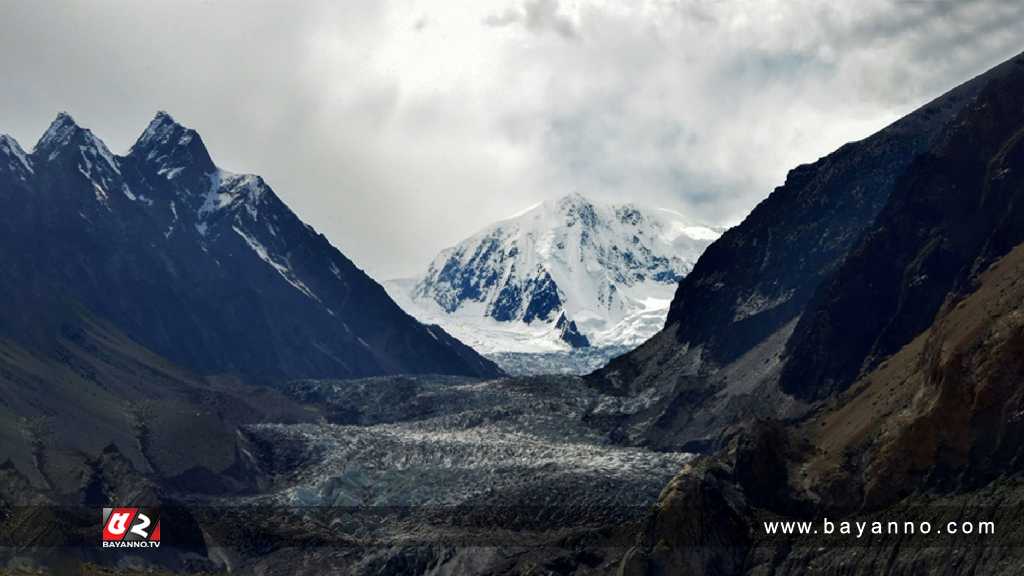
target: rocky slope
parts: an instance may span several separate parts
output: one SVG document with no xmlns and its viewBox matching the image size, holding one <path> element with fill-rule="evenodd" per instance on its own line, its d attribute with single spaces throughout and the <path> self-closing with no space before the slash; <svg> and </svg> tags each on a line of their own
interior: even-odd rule
<svg viewBox="0 0 1024 576">
<path fill-rule="evenodd" d="M 535 206 L 521 214 L 494 224 L 438 255 L 422 278 L 386 284 L 394 297 L 412 313 L 426 322 L 436 322 L 482 352 L 547 352 L 592 346 L 634 346 L 661 328 L 671 295 L 679 278 L 687 274 L 704 248 L 720 234 L 718 230 L 690 224 L 674 212 L 629 205 L 605 205 L 574 194 Z"/>
<path fill-rule="evenodd" d="M 844 568 L 850 574 L 907 573 L 978 574 L 1018 574 L 1024 565 L 1024 531 L 1018 518 L 1024 502 L 1024 485 L 1019 466 L 1024 398 L 1018 382 L 1024 367 L 1024 247 L 1019 246 L 979 276 L 976 289 L 963 299 L 950 299 L 928 329 L 811 416 L 785 426 L 763 422 L 745 427 L 731 436 L 722 452 L 684 469 L 663 493 L 656 512 L 624 564 L 624 574 L 692 573 L 709 574 L 773 573 L 778 574 L 830 573 Z M 928 522 L 934 531 L 925 539 L 905 534 L 868 536 L 864 539 L 766 535 L 764 520 L 808 520 L 818 529 L 822 518 L 862 521 Z M 950 534 L 948 522 L 994 522 L 994 535 Z"/>
<path fill-rule="evenodd" d="M 1020 377 L 1024 370 L 1024 91 L 1024 57 L 1017 57 L 974 82 L 971 99 L 900 171 L 878 215 L 806 301 L 786 340 L 775 345 L 774 397 L 790 407 L 787 421 L 764 418 L 734 428 L 716 440 L 722 450 L 687 467 L 664 491 L 656 512 L 623 566 L 624 574 L 717 574 L 890 573 L 1017 574 L 1023 566 L 1024 532 L 1017 518 L 1024 495 L 1020 464 L 1021 414 L 1024 408 Z M 770 536 L 762 526 L 765 518 L 819 522 L 824 519 L 930 522 L 936 531 L 928 535 L 879 534 L 862 541 L 821 536 Z M 949 521 L 996 522 L 994 536 L 949 534 Z"/>
<path fill-rule="evenodd" d="M 590 379 L 597 386 L 648 400 L 637 412 L 621 415 L 620 430 L 628 440 L 666 446 L 706 447 L 721 429 L 745 414 L 773 417 L 799 415 L 821 394 L 846 388 L 863 368 L 894 352 L 928 324 L 949 286 L 964 279 L 961 269 L 985 237 L 983 215 L 949 232 L 931 235 L 930 228 L 954 218 L 964 203 L 931 206 L 934 193 L 926 164 L 951 153 L 949 141 L 969 111 L 980 105 L 980 97 L 1020 74 L 1020 66 L 1015 59 L 955 89 L 871 137 L 847 145 L 813 164 L 799 167 L 739 225 L 709 247 L 678 288 L 664 329 L 635 351 L 616 359 Z M 936 183 L 952 190 L 967 184 L 953 178 L 976 159 L 963 158 L 941 172 L 954 180 Z M 901 251 L 905 237 L 932 239 L 934 244 Z M 993 117 L 975 119 L 979 129 L 996 120 L 1003 111 L 989 110 Z M 892 220 L 896 209 L 906 214 L 900 222 Z"/>
<path fill-rule="evenodd" d="M 2 333 L 31 347 L 46 345 L 60 321 L 51 310 L 57 302 L 72 303 L 109 322 L 143 346 L 197 373 L 242 373 L 262 377 L 342 377 L 394 373 L 499 374 L 496 367 L 436 327 L 423 326 L 394 305 L 383 289 L 287 208 L 259 176 L 228 173 L 214 164 L 198 134 L 159 112 L 125 157 L 115 155 L 89 130 L 80 127 L 66 114 L 59 115 L 29 155 L 10 137 L 0 138 L 0 241 L 19 250 L 5 250 L 0 257 L 0 285 L 7 297 L 0 307 Z"/>
<path fill-rule="evenodd" d="M 14 467 L 34 487 L 58 493 L 77 492 L 82 486 L 82 470 L 107 446 L 114 445 L 140 471 L 170 479 L 198 470 L 221 472 L 231 467 L 236 460 L 235 427 L 263 420 L 303 421 L 314 417 L 274 391 L 249 385 L 232 378 L 204 378 L 181 368 L 137 344 L 108 323 L 84 313 L 64 319 L 48 350 L 30 349 L 7 338 L 0 342 L 0 460 Z M 192 441 L 199 434 L 205 442 Z"/>
</svg>

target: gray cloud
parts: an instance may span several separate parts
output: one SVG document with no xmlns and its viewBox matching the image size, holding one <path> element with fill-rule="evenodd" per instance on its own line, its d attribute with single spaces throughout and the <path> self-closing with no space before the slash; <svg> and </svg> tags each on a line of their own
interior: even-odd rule
<svg viewBox="0 0 1024 576">
<path fill-rule="evenodd" d="M 537 33 L 548 31 L 552 31 L 564 38 L 571 39 L 577 36 L 576 27 L 572 21 L 564 15 L 560 13 L 558 0 L 529 0 L 523 3 L 521 9 L 510 8 L 499 14 L 491 14 L 483 19 L 483 23 L 488 26 L 499 27 L 520 24 L 524 26 L 526 30 Z"/>
<path fill-rule="evenodd" d="M 869 134 L 944 91 L 1023 49 L 1018 33 L 1024 21 L 1024 5 L 1016 0 L 905 1 L 863 0 L 859 3 L 666 0 L 626 3 L 542 0 L 471 0 L 284 3 L 266 0 L 156 1 L 109 0 L 104 2 L 0 2 L 0 129 L 30 147 L 58 110 L 67 110 L 118 150 L 125 151 L 158 108 L 200 131 L 217 163 L 230 170 L 261 173 L 293 209 L 378 278 L 417 272 L 437 250 L 489 223 L 542 199 L 576 191 L 602 199 L 664 205 L 711 224 L 735 222 L 783 180 L 786 170 Z"/>
</svg>

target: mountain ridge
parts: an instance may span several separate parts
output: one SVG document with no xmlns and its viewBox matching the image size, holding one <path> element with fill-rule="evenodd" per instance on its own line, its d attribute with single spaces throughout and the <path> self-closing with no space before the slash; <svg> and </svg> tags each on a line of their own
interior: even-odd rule
<svg viewBox="0 0 1024 576">
<path fill-rule="evenodd" d="M 8 255 L 9 270 L 20 269 L 30 278 L 35 276 L 55 294 L 63 293 L 124 328 L 134 338 L 176 362 L 203 373 L 239 371 L 264 377 L 351 376 L 427 372 L 498 375 L 501 371 L 438 328 L 424 327 L 397 307 L 380 286 L 291 211 L 259 176 L 233 174 L 216 167 L 198 133 L 177 123 L 168 113 L 158 113 L 125 156 L 115 156 L 90 130 L 81 127 L 66 113 L 59 114 L 28 155 L 8 136 L 0 144 L 7 165 L 0 160 L 0 176 L 9 175 L 0 197 L 10 203 L 4 231 L 10 240 L 42 234 L 43 241 L 20 255 Z"/>
</svg>

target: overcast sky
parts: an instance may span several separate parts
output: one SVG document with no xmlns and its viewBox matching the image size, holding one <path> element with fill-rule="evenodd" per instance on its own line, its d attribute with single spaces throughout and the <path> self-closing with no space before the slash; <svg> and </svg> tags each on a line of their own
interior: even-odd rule
<svg viewBox="0 0 1024 576">
<path fill-rule="evenodd" d="M 869 134 L 957 84 L 1024 49 L 1024 3 L 1019 0 L 887 0 L 829 1 L 722 0 L 638 1 L 480 0 L 297 2 L 244 0 L 43 2 L 0 0 L 0 129 L 30 148 L 58 111 L 65 110 L 123 154 L 159 108 L 200 132 L 218 165 L 229 170 L 262 174 L 284 201 L 362 267 L 380 279 L 420 272 L 436 252 L 487 224 L 542 200 L 575 191 L 599 200 L 627 201 L 676 209 L 700 224 L 734 224 L 784 180 L 787 170 Z"/>
</svg>

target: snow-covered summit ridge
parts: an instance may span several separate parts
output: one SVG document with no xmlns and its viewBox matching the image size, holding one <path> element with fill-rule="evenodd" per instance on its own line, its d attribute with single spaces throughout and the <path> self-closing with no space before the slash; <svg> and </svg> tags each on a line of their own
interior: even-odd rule
<svg viewBox="0 0 1024 576">
<path fill-rule="evenodd" d="M 493 224 L 436 256 L 424 275 L 413 282 L 391 282 L 392 295 L 425 321 L 436 322 L 487 352 L 548 350 L 566 347 L 554 325 L 563 313 L 594 346 L 637 344 L 661 328 L 678 279 L 688 273 L 704 249 L 722 232 L 718 229 L 693 223 L 676 212 L 633 205 L 596 203 L 579 194 L 570 194 L 532 207 L 512 217 Z"/>
</svg>

